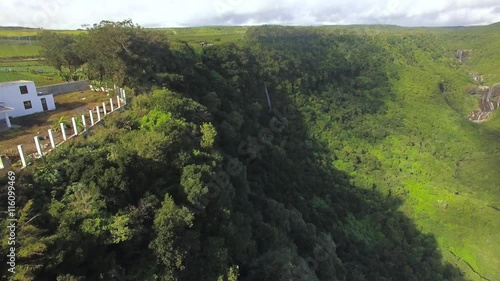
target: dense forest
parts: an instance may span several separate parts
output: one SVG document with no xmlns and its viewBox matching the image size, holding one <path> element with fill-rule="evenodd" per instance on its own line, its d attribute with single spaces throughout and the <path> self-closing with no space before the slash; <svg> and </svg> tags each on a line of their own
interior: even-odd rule
<svg viewBox="0 0 500 281">
<path fill-rule="evenodd" d="M 89 27 L 87 33 L 78 36 L 44 32 L 40 36 L 46 59 L 70 80 L 82 78 L 110 82 L 133 89 L 134 95 L 125 111 L 107 117 L 102 125 L 23 170 L 16 184 L 19 221 L 16 274 L 8 273 L 5 254 L 0 257 L 2 278 L 14 280 L 222 280 L 226 281 L 275 280 L 386 280 L 497 280 L 499 263 L 498 176 L 492 169 L 498 163 L 500 128 L 498 117 L 478 125 L 465 118 L 478 101 L 465 90 L 475 82 L 437 34 L 423 32 L 364 34 L 347 29 L 266 26 L 249 28 L 243 44 L 225 43 L 203 48 L 171 42 L 164 35 L 126 22 L 105 22 Z M 7 210 L 6 188 L 2 189 L 0 207 Z M 8 250 L 6 239 L 1 240 L 2 254 Z M 8 236 L 8 228 L 2 227 L 2 237 Z M 476 174 L 477 166 L 490 168 Z"/>
</svg>

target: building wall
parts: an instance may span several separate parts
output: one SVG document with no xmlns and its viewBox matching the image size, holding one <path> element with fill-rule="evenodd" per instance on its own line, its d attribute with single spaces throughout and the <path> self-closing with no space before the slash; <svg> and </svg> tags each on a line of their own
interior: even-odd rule
<svg viewBox="0 0 500 281">
<path fill-rule="evenodd" d="M 73 82 L 70 82 L 57 84 L 46 86 L 41 87 L 37 87 L 37 91 L 40 93 L 47 93 L 52 94 L 55 96 L 61 94 L 69 93 L 74 92 L 80 91 L 89 90 L 89 85 L 87 81 L 77 81 Z"/>
<path fill-rule="evenodd" d="M 36 88 L 34 82 L 27 81 L 25 82 L 19 82 L 5 83 L 0 86 L 0 102 L 4 102 L 5 106 L 14 108 L 14 110 L 8 113 L 10 117 L 16 117 L 28 115 L 39 112 L 43 111 L 41 100 L 42 98 L 46 98 L 48 110 L 52 110 L 55 109 L 55 104 L 53 95 L 48 95 L 38 96 Z M 28 93 L 24 94 L 21 94 L 20 86 L 27 86 Z M 25 109 L 24 101 L 31 101 L 31 109 Z M 0 119 L 4 119 L 4 116 L 0 116 Z"/>
</svg>

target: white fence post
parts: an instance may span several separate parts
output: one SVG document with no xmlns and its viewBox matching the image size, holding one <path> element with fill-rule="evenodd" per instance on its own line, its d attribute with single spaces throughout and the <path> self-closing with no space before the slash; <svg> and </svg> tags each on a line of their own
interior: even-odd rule
<svg viewBox="0 0 500 281">
<path fill-rule="evenodd" d="M 99 106 L 96 106 L 97 118 L 98 118 L 97 121 L 98 123 L 101 119 L 100 110 Z"/>
<path fill-rule="evenodd" d="M 85 131 L 87 128 L 87 126 L 85 116 L 84 114 L 81 115 L 82 121 L 82 123 Z"/>
<path fill-rule="evenodd" d="M 91 123 L 91 126 L 94 126 L 95 122 L 94 124 L 94 119 L 92 110 L 89 110 L 89 114 Z"/>
<path fill-rule="evenodd" d="M 63 140 L 66 141 L 67 139 L 65 128 L 65 125 L 62 123 L 60 123 L 61 133 L 62 131 Z"/>
<path fill-rule="evenodd" d="M 120 98 L 119 96 L 116 96 L 117 102 L 117 109 L 121 107 Z"/>
<path fill-rule="evenodd" d="M 75 136 L 78 135 L 78 131 L 77 127 L 76 118 L 74 117 L 72 117 L 72 123 L 74 131 L 74 134 Z"/>
<path fill-rule="evenodd" d="M 106 105 L 104 101 L 103 104 L 102 102 L 104 116 L 107 115 Z"/>
<path fill-rule="evenodd" d="M 56 147 L 53 134 L 52 129 L 49 129 L 48 132 L 51 145 L 53 149 Z"/>
<path fill-rule="evenodd" d="M 5 121 L 8 128 L 11 128 L 12 126 L 10 121 L 10 117 L 6 114 L 8 113 L 5 113 Z"/>
<path fill-rule="evenodd" d="M 123 90 L 123 98 L 125 106 L 127 103 L 126 97 L 126 93 L 124 89 Z"/>
<path fill-rule="evenodd" d="M 110 98 L 110 109 L 112 113 L 114 110 L 113 100 L 114 99 Z"/>
<path fill-rule="evenodd" d="M 18 150 L 22 164 L 22 166 L 24 169 L 27 165 L 26 160 L 22 146 L 23 145 L 18 145 Z"/>
<path fill-rule="evenodd" d="M 37 151 L 39 156 L 42 157 L 43 155 L 43 153 L 39 138 L 38 136 L 35 136 L 34 139 Z"/>
</svg>

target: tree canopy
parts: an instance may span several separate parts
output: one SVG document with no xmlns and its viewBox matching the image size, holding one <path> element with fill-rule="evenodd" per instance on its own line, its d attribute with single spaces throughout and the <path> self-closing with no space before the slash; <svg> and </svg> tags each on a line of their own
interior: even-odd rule
<svg viewBox="0 0 500 281">
<path fill-rule="evenodd" d="M 81 47 L 74 49 L 90 77 L 133 87 L 137 94 L 125 111 L 108 116 L 99 128 L 44 157 L 23 173 L 18 201 L 22 221 L 40 214 L 19 230 L 19 265 L 15 280 L 339 280 L 464 280 L 475 273 L 465 272 L 470 267 L 480 270 L 484 276 L 496 277 L 492 264 L 481 265 L 471 262 L 467 268 L 450 263 L 450 255 L 459 255 L 467 261 L 467 254 L 474 246 L 459 244 L 480 232 L 493 242 L 499 238 L 481 231 L 499 229 L 493 222 L 492 210 L 481 210 L 485 217 L 462 216 L 465 206 L 484 206 L 477 199 L 459 194 L 470 190 L 459 169 L 465 157 L 499 148 L 491 136 L 498 136 L 498 130 L 475 127 L 461 116 L 472 105 L 462 91 L 467 87 L 467 75 L 429 35 L 385 35 L 377 37 L 349 32 L 326 31 L 314 28 L 265 26 L 250 29 L 244 44 L 223 44 L 206 48 L 197 53 L 188 45 L 172 50 L 166 38 L 125 21 L 100 23 L 88 28 L 87 34 L 77 38 L 68 38 L 45 34 L 47 58 L 52 64 L 69 68 L 68 54 L 56 52 L 64 40 Z M 490 244 L 476 260 L 483 261 L 499 247 Z M 459 232 L 460 222 L 475 228 Z M 438 232 L 440 244 L 426 229 Z M 447 85 L 442 91 L 439 86 L 443 80 Z"/>
</svg>

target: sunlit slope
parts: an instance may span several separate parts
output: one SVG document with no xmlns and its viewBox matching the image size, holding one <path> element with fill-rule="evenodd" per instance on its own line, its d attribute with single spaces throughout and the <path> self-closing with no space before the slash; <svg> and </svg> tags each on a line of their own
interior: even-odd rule
<svg viewBox="0 0 500 281">
<path fill-rule="evenodd" d="M 491 66 L 498 63 L 493 59 L 487 60 L 488 54 L 495 55 L 495 44 L 484 44 L 490 36 L 490 26 L 477 30 L 474 41 L 482 41 L 482 45 L 466 45 L 474 48 L 470 64 L 466 70 L 461 64 L 456 65 L 453 57 L 436 55 L 442 53 L 439 34 L 435 46 L 431 46 L 417 37 L 413 43 L 419 47 L 413 49 L 407 60 L 393 66 L 399 77 L 391 81 L 396 98 L 388 103 L 387 115 L 377 116 L 381 122 L 388 124 L 401 120 L 399 126 L 392 127 L 390 135 L 379 143 L 372 146 L 368 152 L 381 161 L 388 179 L 385 183 L 392 184 L 390 191 L 406 198 L 402 209 L 412 217 L 424 233 L 431 233 L 436 236 L 444 257 L 460 266 L 472 280 L 499 280 L 500 231 L 498 203 L 500 199 L 498 167 L 500 163 L 500 152 L 498 118 L 482 124 L 473 124 L 466 119 L 467 112 L 476 106 L 477 100 L 465 93 L 466 86 L 474 83 L 466 71 L 477 68 L 480 73 L 492 73 Z M 370 177 L 369 171 L 356 174 Z M 398 46 L 388 46 L 389 50 L 395 50 Z M 447 36 L 459 36 L 458 32 Z M 439 88 L 443 84 L 444 92 Z"/>
<path fill-rule="evenodd" d="M 383 28 L 381 32 L 367 35 L 380 49 L 375 47 L 361 52 L 367 62 L 378 57 L 389 80 L 389 88 L 376 94 L 383 99 L 384 107 L 359 119 L 349 116 L 378 101 L 371 100 L 372 89 L 381 88 L 384 79 L 367 72 L 357 79 L 360 85 L 366 83 L 373 85 L 357 91 L 358 83 L 349 85 L 338 82 L 324 91 L 310 89 L 311 97 L 297 96 L 303 107 L 311 136 L 327 143 L 331 153 L 337 159 L 332 163 L 335 168 L 348 172 L 356 186 L 380 191 L 390 197 L 399 197 L 404 202 L 401 208 L 419 227 L 422 232 L 434 235 L 446 260 L 460 267 L 470 280 L 500 280 L 500 254 L 500 216 L 498 204 L 500 200 L 498 167 L 500 163 L 499 124 L 498 117 L 481 124 L 474 124 L 467 119 L 468 113 L 477 106 L 477 98 L 466 93 L 467 87 L 475 84 L 469 74 L 474 65 L 466 66 L 459 62 L 449 50 L 448 40 L 457 34 L 455 30 Z M 303 65 L 303 80 L 310 79 L 309 75 L 321 75 L 322 67 L 316 67 L 314 72 L 308 68 L 315 56 L 308 53 L 316 50 L 317 46 L 305 47 L 296 42 L 289 49 L 301 49 L 302 54 L 298 64 Z M 496 45 L 483 44 L 473 52 L 480 54 L 494 53 Z M 338 28 L 324 27 L 330 36 L 340 36 Z M 475 65 L 484 69 L 492 63 L 484 61 Z M 361 30 L 352 29 L 353 34 L 362 34 L 367 31 L 361 26 Z M 347 64 L 360 59 L 350 54 Z M 276 39 L 269 39 L 278 51 L 282 46 L 277 45 Z M 317 59 L 329 60 L 328 54 L 324 54 Z M 346 63 L 337 56 L 336 64 Z M 489 40 L 480 36 L 478 40 Z M 489 26 L 479 30 L 489 30 Z"/>
<path fill-rule="evenodd" d="M 472 72 L 483 75 L 485 83 L 496 83 L 500 82 L 500 50 L 498 46 L 500 46 L 500 23 L 490 25 L 486 26 L 440 29 L 437 33 L 444 47 L 448 49 L 450 53 L 460 50 L 469 50 L 470 52 L 464 65 L 466 69 Z"/>
</svg>

